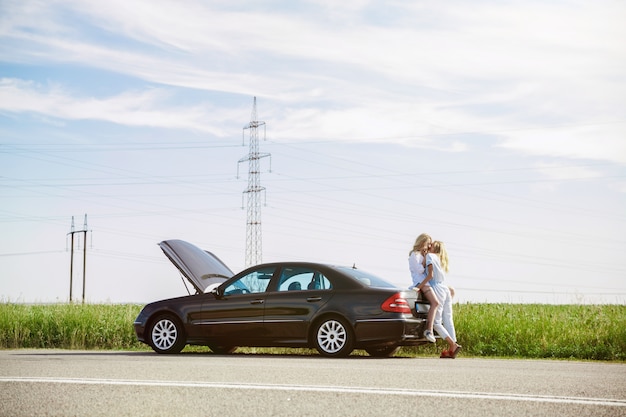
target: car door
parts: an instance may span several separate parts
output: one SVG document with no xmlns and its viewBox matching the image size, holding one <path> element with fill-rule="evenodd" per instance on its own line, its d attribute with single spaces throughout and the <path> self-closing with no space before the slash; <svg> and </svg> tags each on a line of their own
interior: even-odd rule
<svg viewBox="0 0 626 417">
<path fill-rule="evenodd" d="M 226 282 L 219 288 L 220 292 L 219 296 L 208 299 L 203 303 L 202 310 L 198 322 L 203 328 L 203 333 L 206 338 L 224 344 L 231 344 L 235 345 L 260 339 L 264 333 L 263 317 L 265 305 L 267 288 L 276 268 L 272 267 L 261 267 L 249 271 L 240 276 Z"/>
<path fill-rule="evenodd" d="M 306 341 L 310 321 L 322 307 L 332 296 L 332 285 L 329 279 L 313 268 L 297 266 L 284 266 L 279 272 L 279 277 L 276 289 L 267 295 L 265 302 L 265 312 L 264 319 L 266 339 L 286 343 L 290 342 L 302 343 Z"/>
</svg>

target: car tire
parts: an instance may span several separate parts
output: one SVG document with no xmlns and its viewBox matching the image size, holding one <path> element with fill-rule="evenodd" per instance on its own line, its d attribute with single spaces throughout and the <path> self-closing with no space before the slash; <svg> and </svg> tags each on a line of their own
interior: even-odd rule
<svg viewBox="0 0 626 417">
<path fill-rule="evenodd" d="M 395 345 L 389 345 L 387 346 L 374 346 L 365 348 L 366 352 L 373 357 L 391 357 L 399 350 L 399 346 Z"/>
<path fill-rule="evenodd" d="M 346 357 L 352 352 L 354 343 L 354 337 L 350 326 L 346 324 L 345 320 L 335 317 L 330 318 L 326 318 L 319 322 L 315 329 L 314 336 L 315 347 L 322 356 L 331 357 Z"/>
<path fill-rule="evenodd" d="M 149 334 L 150 340 L 150 345 L 155 352 L 162 354 L 172 354 L 179 353 L 185 347 L 185 337 L 183 327 L 177 319 L 170 315 L 159 315 L 152 323 Z"/>
<path fill-rule="evenodd" d="M 234 352 L 237 348 L 236 346 L 222 346 L 210 345 L 208 346 L 211 351 L 216 354 L 230 354 Z"/>
</svg>

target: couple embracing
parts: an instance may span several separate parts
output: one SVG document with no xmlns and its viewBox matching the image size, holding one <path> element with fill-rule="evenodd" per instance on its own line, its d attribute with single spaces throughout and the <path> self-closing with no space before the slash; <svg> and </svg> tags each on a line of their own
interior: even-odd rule
<svg viewBox="0 0 626 417">
<path fill-rule="evenodd" d="M 422 292 L 423 296 L 430 302 L 426 328 L 423 335 L 428 341 L 435 343 L 433 328 L 448 344 L 448 349 L 441 353 L 441 358 L 456 358 L 462 346 L 457 343 L 452 310 L 452 299 L 453 291 L 445 284 L 445 275 L 448 271 L 448 256 L 443 242 L 435 241 L 428 235 L 424 233 L 418 236 L 409 255 L 409 267 L 412 278 L 412 289 L 418 292 Z"/>
</svg>

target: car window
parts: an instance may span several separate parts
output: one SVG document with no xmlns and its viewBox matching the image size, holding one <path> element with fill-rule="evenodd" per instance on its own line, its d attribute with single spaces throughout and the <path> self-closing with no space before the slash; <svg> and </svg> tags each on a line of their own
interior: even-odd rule
<svg viewBox="0 0 626 417">
<path fill-rule="evenodd" d="M 337 267 L 341 270 L 354 278 L 363 284 L 369 287 L 388 288 L 395 288 L 396 286 L 392 284 L 381 278 L 371 274 L 354 268 L 344 267 Z"/>
<path fill-rule="evenodd" d="M 302 290 L 325 289 L 331 289 L 332 287 L 331 282 L 320 272 L 309 268 L 299 267 L 286 267 L 282 269 L 278 287 L 278 291 L 293 291 Z"/>
<path fill-rule="evenodd" d="M 266 267 L 251 272 L 230 283 L 224 290 L 224 296 L 232 295 L 254 293 L 260 293 L 265 291 L 276 269 L 272 267 Z"/>
</svg>

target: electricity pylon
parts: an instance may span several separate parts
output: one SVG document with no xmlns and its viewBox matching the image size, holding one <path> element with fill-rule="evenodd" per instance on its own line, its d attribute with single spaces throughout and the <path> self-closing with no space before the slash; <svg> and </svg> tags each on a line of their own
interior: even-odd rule
<svg viewBox="0 0 626 417">
<path fill-rule="evenodd" d="M 84 221 L 83 229 L 78 231 L 75 230 L 74 220 L 74 216 L 72 216 L 71 227 L 71 231 L 66 235 L 71 235 L 71 246 L 70 269 L 70 279 L 69 298 L 69 302 L 72 303 L 73 272 L 74 256 L 74 243 L 75 237 L 73 236 L 77 233 L 84 233 L 83 244 L 83 278 L 82 301 L 83 305 L 85 301 L 86 265 L 87 237 L 88 228 L 87 227 L 87 214 L 85 214 Z M 79 244 L 79 251 L 80 249 L 80 242 Z"/>
<path fill-rule="evenodd" d="M 239 160 L 238 163 L 248 161 L 248 188 L 243 192 L 247 197 L 247 211 L 246 244 L 245 263 L 246 267 L 256 265 L 262 263 L 262 236 L 260 194 L 266 189 L 260 185 L 260 159 L 265 157 L 272 156 L 268 153 L 259 153 L 259 127 L 263 126 L 263 135 L 265 140 L 265 122 L 257 120 L 257 116 L 256 97 L 254 97 L 252 114 L 250 123 L 243 128 L 244 144 L 245 142 L 245 130 L 249 130 L 249 152 L 247 156 Z"/>
</svg>

